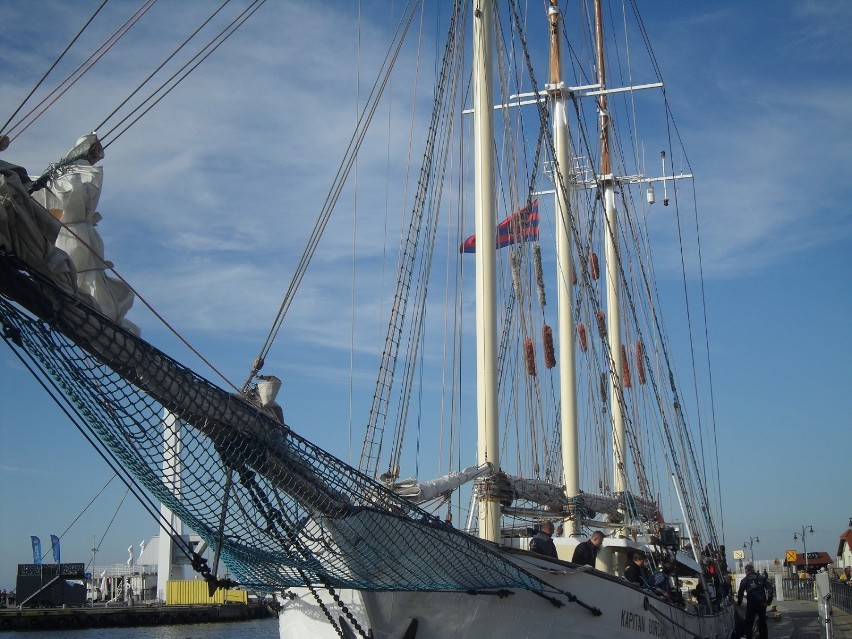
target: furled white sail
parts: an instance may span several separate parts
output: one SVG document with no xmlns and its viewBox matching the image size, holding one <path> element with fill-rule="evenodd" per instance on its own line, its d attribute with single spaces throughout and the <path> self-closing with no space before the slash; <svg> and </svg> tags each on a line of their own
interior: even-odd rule
<svg viewBox="0 0 852 639">
<path fill-rule="evenodd" d="M 392 489 L 396 494 L 416 504 L 430 500 L 444 493 L 448 493 L 466 483 L 491 472 L 492 468 L 488 462 L 477 466 L 468 467 L 459 472 L 454 472 L 432 480 L 421 482 L 414 478 L 409 478 L 393 484 Z"/>
<path fill-rule="evenodd" d="M 36 192 L 33 197 L 63 224 L 56 240 L 56 247 L 68 254 L 76 269 L 78 291 L 93 298 L 98 310 L 127 329 L 139 335 L 139 328 L 124 318 L 133 303 L 134 295 L 125 283 L 106 274 L 106 269 L 112 267 L 112 263 L 105 260 L 103 240 L 95 227 L 103 217 L 96 209 L 100 197 L 103 180 L 103 168 L 93 165 L 105 156 L 96 135 L 92 133 L 79 138 L 67 154 L 47 183 L 47 187 Z"/>
</svg>

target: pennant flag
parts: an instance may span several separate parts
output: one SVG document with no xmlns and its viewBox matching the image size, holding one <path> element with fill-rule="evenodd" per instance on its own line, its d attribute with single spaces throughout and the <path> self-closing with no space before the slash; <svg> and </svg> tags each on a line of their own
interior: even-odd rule
<svg viewBox="0 0 852 639">
<path fill-rule="evenodd" d="M 52 552 L 55 564 L 60 564 L 60 540 L 56 535 L 52 534 L 50 536 L 51 540 Z"/>
<path fill-rule="evenodd" d="M 31 536 L 32 547 L 33 553 L 33 563 L 37 565 L 41 565 L 42 559 L 40 541 L 39 537 L 35 536 Z"/>
<path fill-rule="evenodd" d="M 539 219 L 538 210 L 538 203 L 536 199 L 529 205 L 512 214 L 497 226 L 496 248 L 502 248 L 524 240 L 533 241 L 538 240 L 539 235 L 538 228 Z M 460 247 L 460 252 L 467 253 L 472 253 L 476 251 L 476 239 L 475 234 L 465 240 Z"/>
</svg>

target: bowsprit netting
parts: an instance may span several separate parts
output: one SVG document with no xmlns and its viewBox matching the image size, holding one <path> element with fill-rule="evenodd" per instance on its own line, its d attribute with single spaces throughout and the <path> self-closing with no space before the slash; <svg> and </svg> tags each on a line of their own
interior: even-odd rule
<svg viewBox="0 0 852 639">
<path fill-rule="evenodd" d="M 224 391 L 93 310 L 11 256 L 0 252 L 0 316 L 5 341 L 59 392 L 93 437 L 156 499 L 164 503 L 213 548 L 244 585 L 257 589 L 279 589 L 311 582 L 369 590 L 456 590 L 514 588 L 553 592 L 552 588 L 476 539 L 459 531 L 412 505 L 290 430 L 244 397 Z M 170 427 L 180 432 L 179 437 L 167 437 Z"/>
</svg>

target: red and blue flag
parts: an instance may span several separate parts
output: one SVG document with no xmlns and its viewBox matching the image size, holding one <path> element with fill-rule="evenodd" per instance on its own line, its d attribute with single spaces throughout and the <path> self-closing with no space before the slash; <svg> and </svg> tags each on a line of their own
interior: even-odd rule
<svg viewBox="0 0 852 639">
<path fill-rule="evenodd" d="M 533 241 L 538 240 L 539 234 L 538 227 L 539 219 L 537 199 L 529 205 L 515 212 L 498 225 L 496 237 L 496 248 L 502 248 L 521 241 Z M 476 251 L 476 238 L 475 233 L 465 240 L 460 247 L 460 251 L 464 253 L 472 253 Z"/>
</svg>

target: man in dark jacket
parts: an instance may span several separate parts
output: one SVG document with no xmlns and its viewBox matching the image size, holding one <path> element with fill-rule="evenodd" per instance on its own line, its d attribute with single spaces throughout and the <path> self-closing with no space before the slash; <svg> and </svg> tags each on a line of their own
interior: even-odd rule
<svg viewBox="0 0 852 639">
<path fill-rule="evenodd" d="M 538 532 L 530 541 L 529 550 L 536 553 L 555 558 L 557 557 L 557 552 L 552 537 L 554 531 L 554 527 L 552 521 L 546 521 L 542 523 Z"/>
<path fill-rule="evenodd" d="M 572 561 L 577 564 L 595 567 L 596 559 L 597 554 L 602 544 L 605 535 L 600 531 L 595 531 L 588 540 L 577 545 L 573 554 Z"/>
<path fill-rule="evenodd" d="M 767 639 L 768 635 L 766 620 L 766 610 L 771 601 L 772 593 L 768 586 L 767 580 L 763 576 L 756 572 L 752 563 L 745 566 L 746 575 L 740 583 L 737 596 L 737 605 L 741 607 L 743 595 L 747 594 L 747 604 L 744 628 L 744 636 L 748 639 L 752 639 L 752 632 L 755 616 L 758 618 L 758 627 L 760 639 Z"/>
<path fill-rule="evenodd" d="M 626 580 L 635 585 L 641 588 L 649 588 L 649 583 L 650 575 L 647 568 L 647 557 L 642 551 L 634 551 L 626 568 L 623 575 Z"/>
</svg>

